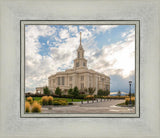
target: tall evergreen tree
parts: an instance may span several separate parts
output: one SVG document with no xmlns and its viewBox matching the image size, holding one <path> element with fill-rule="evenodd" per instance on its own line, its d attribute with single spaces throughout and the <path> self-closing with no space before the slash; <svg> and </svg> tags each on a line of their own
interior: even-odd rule
<svg viewBox="0 0 160 138">
<path fill-rule="evenodd" d="M 62 92 L 60 88 L 58 86 L 55 91 L 55 94 L 61 96 Z"/>
<path fill-rule="evenodd" d="M 43 89 L 45 95 L 47 95 L 51 94 L 51 92 L 47 86 L 46 85 Z"/>
<path fill-rule="evenodd" d="M 73 96 L 74 98 L 78 96 L 79 96 L 79 91 L 77 86 L 75 86 L 73 90 Z"/>
</svg>

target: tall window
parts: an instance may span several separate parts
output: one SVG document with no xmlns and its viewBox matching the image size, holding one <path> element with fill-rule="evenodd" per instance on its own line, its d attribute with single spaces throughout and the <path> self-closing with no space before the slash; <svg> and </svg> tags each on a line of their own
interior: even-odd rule
<svg viewBox="0 0 160 138">
<path fill-rule="evenodd" d="M 85 80 L 84 79 L 84 76 L 81 76 L 81 81 Z"/>
<path fill-rule="evenodd" d="M 81 83 L 81 89 L 85 88 L 84 87 L 84 83 Z"/>
<path fill-rule="evenodd" d="M 72 81 L 72 76 L 71 77 L 70 75 L 69 80 Z"/>
<path fill-rule="evenodd" d="M 78 58 L 80 58 L 80 52 L 78 52 Z"/>
<path fill-rule="evenodd" d="M 65 78 L 63 76 L 62 79 L 62 85 L 64 85 Z"/>
<path fill-rule="evenodd" d="M 53 83 L 55 83 L 55 79 L 53 79 Z"/>
<path fill-rule="evenodd" d="M 58 85 L 60 85 L 60 77 L 58 77 Z"/>
</svg>

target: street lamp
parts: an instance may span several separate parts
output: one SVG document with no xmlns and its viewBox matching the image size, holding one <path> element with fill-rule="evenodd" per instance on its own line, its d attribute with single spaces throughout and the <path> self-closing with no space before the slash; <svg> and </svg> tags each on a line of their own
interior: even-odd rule
<svg viewBox="0 0 160 138">
<path fill-rule="evenodd" d="M 129 81 L 129 85 L 130 89 L 129 88 L 130 100 L 130 106 L 131 104 L 131 85 L 132 81 Z"/>
</svg>

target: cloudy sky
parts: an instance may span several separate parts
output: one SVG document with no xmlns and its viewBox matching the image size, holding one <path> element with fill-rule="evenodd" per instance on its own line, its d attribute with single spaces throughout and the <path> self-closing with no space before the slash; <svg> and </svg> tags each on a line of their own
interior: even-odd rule
<svg viewBox="0 0 160 138">
<path fill-rule="evenodd" d="M 47 79 L 50 75 L 55 73 L 58 71 L 65 71 L 65 70 L 73 67 L 73 61 L 76 57 L 76 51 L 79 45 L 80 36 L 79 33 L 82 32 L 82 44 L 85 51 L 85 57 L 88 61 L 88 68 L 105 74 L 110 76 L 111 80 L 111 93 L 119 90 L 125 92 L 129 91 L 128 81 L 133 80 L 132 91 L 134 93 L 135 81 L 135 26 L 133 25 L 26 25 L 25 28 L 25 70 L 26 68 L 25 77 L 25 90 L 26 92 L 30 91 L 34 92 L 36 87 L 43 86 L 47 85 L 48 80 Z"/>
</svg>

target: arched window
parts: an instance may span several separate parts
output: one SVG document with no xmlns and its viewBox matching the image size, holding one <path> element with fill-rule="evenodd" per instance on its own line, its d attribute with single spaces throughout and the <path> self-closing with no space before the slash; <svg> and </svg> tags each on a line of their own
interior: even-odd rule
<svg viewBox="0 0 160 138">
<path fill-rule="evenodd" d="M 78 58 L 80 58 L 80 52 L 78 52 Z"/>
</svg>

